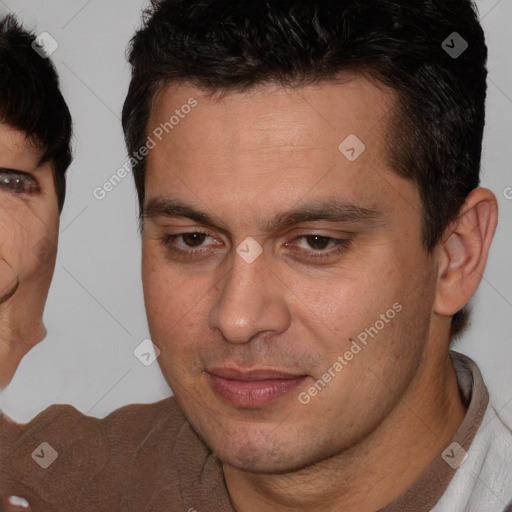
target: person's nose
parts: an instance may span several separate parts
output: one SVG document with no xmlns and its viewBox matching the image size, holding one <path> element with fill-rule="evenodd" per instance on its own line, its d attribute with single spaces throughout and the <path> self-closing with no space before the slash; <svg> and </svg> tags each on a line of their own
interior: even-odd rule
<svg viewBox="0 0 512 512">
<path fill-rule="evenodd" d="M 291 316 L 286 300 L 287 288 L 277 275 L 268 267 L 263 255 L 250 264 L 236 254 L 232 268 L 219 284 L 217 297 L 209 313 L 208 322 L 211 329 L 220 331 L 225 339 L 231 343 L 247 343 L 257 334 L 270 332 L 279 333 L 284 332 L 290 324 Z"/>
</svg>

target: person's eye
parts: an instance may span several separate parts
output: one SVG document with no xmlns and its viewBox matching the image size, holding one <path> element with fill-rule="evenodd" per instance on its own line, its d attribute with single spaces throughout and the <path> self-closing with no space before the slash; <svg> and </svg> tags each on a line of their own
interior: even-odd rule
<svg viewBox="0 0 512 512">
<path fill-rule="evenodd" d="M 192 232 L 175 234 L 164 234 L 160 239 L 163 245 L 170 251 L 177 254 L 193 256 L 198 253 L 204 253 L 207 246 L 205 243 L 209 240 L 216 242 L 216 239 L 205 232 L 197 231 Z"/>
<path fill-rule="evenodd" d="M 166 249 L 172 254 L 179 256 L 192 257 L 203 256 L 210 252 L 213 247 L 223 244 L 207 232 L 199 231 L 174 234 L 167 233 L 158 238 Z M 315 234 L 308 234 L 296 238 L 293 243 L 284 244 L 292 249 L 302 257 L 314 259 L 319 259 L 331 257 L 346 250 L 351 241 L 350 239 L 343 239 Z"/>
<path fill-rule="evenodd" d="M 0 171 L 0 189 L 6 189 L 15 194 L 31 194 L 39 191 L 39 185 L 36 179 L 32 176 L 30 174 L 19 171 L 4 171 Z"/>
<path fill-rule="evenodd" d="M 297 243 L 285 245 L 297 248 L 299 248 L 299 253 L 307 258 L 319 259 L 329 257 L 344 252 L 352 241 L 349 239 L 343 239 L 315 234 L 307 234 L 296 238 L 295 242 L 300 241 Z"/>
</svg>

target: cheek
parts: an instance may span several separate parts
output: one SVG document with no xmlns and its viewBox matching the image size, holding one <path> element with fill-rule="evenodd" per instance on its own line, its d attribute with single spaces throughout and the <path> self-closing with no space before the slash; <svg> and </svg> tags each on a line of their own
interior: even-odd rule
<svg viewBox="0 0 512 512">
<path fill-rule="evenodd" d="M 27 239 L 26 243 L 28 247 L 27 255 L 29 259 L 26 262 L 27 268 L 32 269 L 32 275 L 46 278 L 52 275 L 55 266 L 55 262 L 57 255 L 59 224 L 59 215 L 56 209 L 41 211 L 37 220 L 32 217 L 32 222 L 27 221 L 27 225 L 31 225 L 31 229 L 26 234 Z"/>
<path fill-rule="evenodd" d="M 404 357 L 407 353 L 416 352 L 421 344 L 417 345 L 412 341 L 423 339 L 429 322 L 429 313 L 435 287 L 433 268 L 419 252 L 406 254 L 398 246 L 379 247 L 379 255 L 362 256 L 352 265 L 347 265 L 337 274 L 323 281 L 320 287 L 318 281 L 303 284 L 299 300 L 292 315 L 309 329 L 312 341 L 323 355 L 328 366 L 352 347 L 352 341 L 357 341 L 362 348 L 357 358 L 363 365 L 384 361 L 396 364 L 393 360 Z"/>
<path fill-rule="evenodd" d="M 146 310 L 153 341 L 161 350 L 170 351 L 176 348 L 172 341 L 176 339 L 184 340 L 190 339 L 190 335 L 200 328 L 200 324 L 197 319 L 201 317 L 204 323 L 208 289 L 211 287 L 210 278 L 200 279 L 188 276 L 181 272 L 179 266 L 172 265 L 161 256 L 155 248 L 144 247 L 142 262 L 142 277 Z"/>
<path fill-rule="evenodd" d="M 399 270 L 402 265 L 392 253 L 392 248 L 388 247 L 376 257 L 374 253 L 362 251 L 328 272 L 311 276 L 291 276 L 286 283 L 294 298 L 294 317 L 301 318 L 312 327 L 322 328 L 332 336 L 346 339 L 368 326 L 368 322 L 377 320 L 379 314 L 384 313 L 400 298 L 407 281 Z"/>
<path fill-rule="evenodd" d="M 42 275 L 46 275 L 53 270 L 57 250 L 58 228 L 58 214 L 56 210 L 52 216 L 47 212 L 33 212 L 27 208 L 17 210 L 15 215 L 11 216 L 6 210 L 0 217 L 0 256 L 21 276 L 26 278 Z"/>
<path fill-rule="evenodd" d="M 205 293 L 198 293 L 195 287 L 187 280 L 177 277 L 175 273 L 167 271 L 165 265 L 160 266 L 154 266 L 146 261 L 143 265 L 143 273 L 144 295 L 149 328 L 152 341 L 160 350 L 158 363 L 167 382 L 175 394 L 192 398 L 190 395 L 196 384 L 195 379 L 202 367 L 200 362 L 201 348 L 207 338 L 205 330 L 205 299 Z"/>
</svg>

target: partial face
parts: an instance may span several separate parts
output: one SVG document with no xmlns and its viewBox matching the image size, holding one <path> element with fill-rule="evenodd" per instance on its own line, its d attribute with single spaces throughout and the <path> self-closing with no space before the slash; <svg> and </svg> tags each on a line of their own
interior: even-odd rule
<svg viewBox="0 0 512 512">
<path fill-rule="evenodd" d="M 153 341 L 162 351 L 158 361 L 180 405 L 197 432 L 221 460 L 243 470 L 268 473 L 294 470 L 345 450 L 373 431 L 391 412 L 415 378 L 427 340 L 435 285 L 435 264 L 421 246 L 421 201 L 415 185 L 395 175 L 389 168 L 384 144 L 385 120 L 394 97 L 359 77 L 345 83 L 314 86 L 292 91 L 273 86 L 216 99 L 185 85 L 164 88 L 155 106 L 148 132 L 156 144 L 148 156 L 146 187 L 147 214 L 143 239 L 143 277 L 147 312 Z M 181 115 L 178 122 L 168 123 L 177 110 Z"/>
<path fill-rule="evenodd" d="M 42 153 L 31 144 L 24 134 L 2 124 L 0 128 L 0 324 L 0 343 L 19 344 L 28 347 L 41 340 L 45 334 L 42 317 L 45 302 L 54 268 L 58 233 L 59 214 L 52 169 L 49 164 L 39 165 Z"/>
</svg>

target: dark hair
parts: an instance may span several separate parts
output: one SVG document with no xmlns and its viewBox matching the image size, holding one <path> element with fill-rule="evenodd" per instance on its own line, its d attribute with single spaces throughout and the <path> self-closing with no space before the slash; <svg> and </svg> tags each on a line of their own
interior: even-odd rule
<svg viewBox="0 0 512 512">
<path fill-rule="evenodd" d="M 424 247 L 429 251 L 433 249 L 450 223 L 455 220 L 469 192 L 478 186 L 485 113 L 487 48 L 474 4 L 468 0 L 291 0 L 153 0 L 150 8 L 145 11 L 144 25 L 132 39 L 129 51 L 129 61 L 132 66 L 132 79 L 123 110 L 123 125 L 127 147 L 131 155 L 144 145 L 152 103 L 158 90 L 168 82 L 186 82 L 212 92 L 242 91 L 266 82 L 295 87 L 336 79 L 344 72 L 356 72 L 372 78 L 394 90 L 398 100 L 387 133 L 390 162 L 394 172 L 417 183 L 422 198 Z M 135 163 L 133 170 L 141 214 L 144 206 L 145 158 Z M 459 334 L 468 319 L 463 309 L 452 318 L 452 335 Z M 462 43 L 453 32 L 459 33 L 469 47 L 459 56 L 449 54 L 448 49 Z"/>
<path fill-rule="evenodd" d="M 35 146 L 41 148 L 44 152 L 40 164 L 49 162 L 53 165 L 54 179 L 60 212 L 64 206 L 66 182 L 65 173 L 72 160 L 70 143 L 72 132 L 72 123 L 70 113 L 59 88 L 59 81 L 55 68 L 49 59 L 42 58 L 31 46 L 37 37 L 23 28 L 13 15 L 9 15 L 0 20 L 0 122 L 26 134 Z"/>
</svg>

